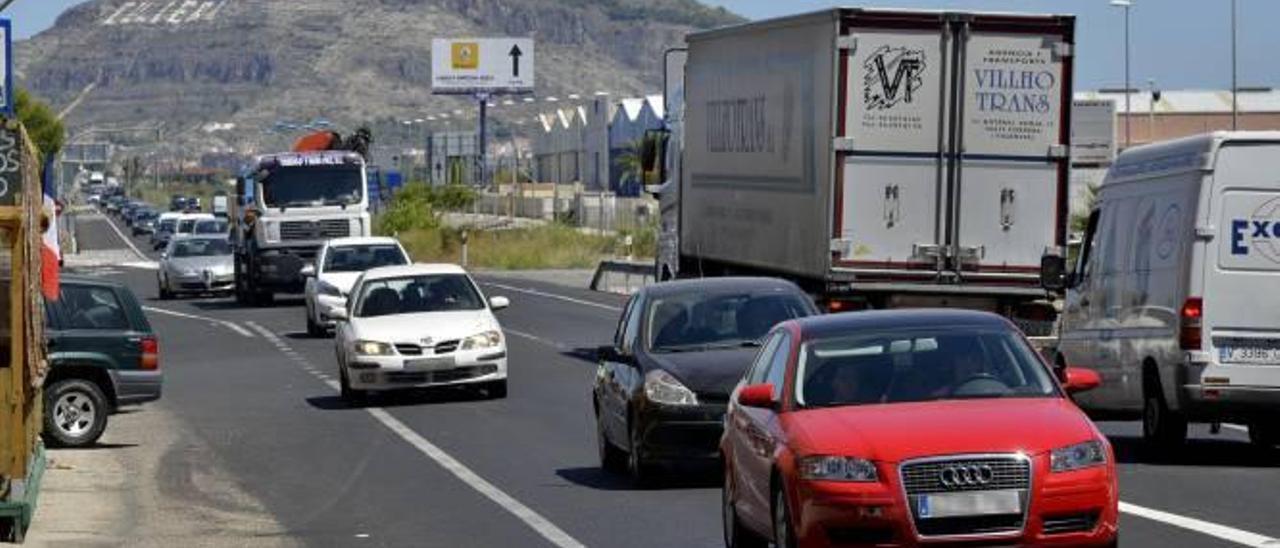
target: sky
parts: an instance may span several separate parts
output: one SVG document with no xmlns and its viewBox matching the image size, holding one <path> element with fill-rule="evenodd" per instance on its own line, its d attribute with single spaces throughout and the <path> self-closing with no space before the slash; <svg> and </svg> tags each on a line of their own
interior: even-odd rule
<svg viewBox="0 0 1280 548">
<path fill-rule="evenodd" d="M 1159 89 L 1230 89 L 1230 0 L 1134 0 L 1131 15 L 1131 85 L 1145 88 L 1150 78 Z M 706 3 L 722 6 L 751 19 L 767 18 L 843 5 L 937 9 L 990 10 L 1074 14 L 1078 16 L 1076 75 L 1077 89 L 1118 88 L 1124 85 L 1124 29 L 1122 9 L 1110 6 L 1108 0 L 889 0 L 849 1 L 836 4 L 828 0 L 702 0 Z M 1280 17 L 1280 0 L 1238 0 L 1239 82 L 1241 86 L 1280 86 L 1280 34 L 1270 28 Z M 61 11 L 84 0 L 16 0 L 3 15 L 14 20 L 15 38 L 25 38 L 50 26 Z"/>
</svg>

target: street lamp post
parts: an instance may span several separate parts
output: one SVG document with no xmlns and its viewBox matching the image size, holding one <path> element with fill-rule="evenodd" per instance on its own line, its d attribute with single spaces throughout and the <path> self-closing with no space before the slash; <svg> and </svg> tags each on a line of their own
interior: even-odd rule
<svg viewBox="0 0 1280 548">
<path fill-rule="evenodd" d="M 1232 131 L 1238 130 L 1238 109 L 1237 56 L 1237 4 L 1236 0 L 1231 0 L 1231 50 L 1232 88 L 1231 92 L 1232 98 Z"/>
<path fill-rule="evenodd" d="M 1125 100 L 1125 149 L 1131 147 L 1131 119 L 1132 115 L 1131 104 L 1130 63 L 1130 12 L 1133 4 L 1132 0 L 1111 0 L 1110 4 L 1111 6 L 1123 8 L 1124 12 L 1125 26 L 1124 38 L 1125 42 L 1125 82 L 1124 86 Z"/>
</svg>

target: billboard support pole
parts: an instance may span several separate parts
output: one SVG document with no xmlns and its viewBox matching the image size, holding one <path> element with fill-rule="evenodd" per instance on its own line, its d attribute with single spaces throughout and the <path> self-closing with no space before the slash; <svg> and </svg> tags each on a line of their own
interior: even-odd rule
<svg viewBox="0 0 1280 548">
<path fill-rule="evenodd" d="M 477 93 L 475 96 L 479 103 L 478 130 L 478 146 L 479 148 L 477 156 L 479 164 L 479 175 L 474 183 L 482 188 L 486 188 L 488 183 L 487 156 L 487 105 L 490 95 L 487 93 Z"/>
</svg>

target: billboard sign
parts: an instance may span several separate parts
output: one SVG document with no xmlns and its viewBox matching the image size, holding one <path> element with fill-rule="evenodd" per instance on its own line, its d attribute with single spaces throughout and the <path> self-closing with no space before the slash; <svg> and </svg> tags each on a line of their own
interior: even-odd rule
<svg viewBox="0 0 1280 548">
<path fill-rule="evenodd" d="M 534 88 L 535 53 L 533 40 L 526 38 L 465 38 L 461 39 L 432 39 L 432 91 L 436 94 L 475 94 L 479 93 L 504 94 L 532 93 Z"/>
<path fill-rule="evenodd" d="M 1115 135 L 1117 120 L 1116 102 L 1111 99 L 1078 99 L 1073 101 L 1072 136 L 1072 146 L 1071 159 L 1073 164 L 1084 165 L 1110 165 L 1116 157 L 1116 144 Z"/>
</svg>

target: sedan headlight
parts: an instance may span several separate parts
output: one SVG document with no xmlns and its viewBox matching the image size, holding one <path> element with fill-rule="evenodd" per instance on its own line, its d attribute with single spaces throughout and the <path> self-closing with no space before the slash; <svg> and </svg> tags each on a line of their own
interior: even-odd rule
<svg viewBox="0 0 1280 548">
<path fill-rule="evenodd" d="M 799 460 L 799 473 L 802 478 L 808 480 L 854 482 L 878 482 L 878 475 L 874 463 L 865 459 L 853 457 L 819 455 L 804 457 Z"/>
<path fill-rule="evenodd" d="M 317 292 L 322 295 L 334 297 L 343 297 L 342 292 L 336 287 L 323 281 L 319 281 L 317 284 Z"/>
<path fill-rule="evenodd" d="M 360 340 L 355 343 L 355 349 L 358 354 L 370 356 L 384 356 L 393 354 L 393 347 L 389 344 L 381 342 L 364 340 Z"/>
<path fill-rule="evenodd" d="M 644 389 L 647 399 L 656 403 L 671 405 L 697 405 L 698 401 L 696 395 L 673 376 L 662 370 L 653 370 L 645 375 Z"/>
<path fill-rule="evenodd" d="M 479 350 L 483 348 L 492 348 L 502 344 L 502 333 L 495 331 L 485 331 L 485 332 L 462 339 L 462 350 Z"/>
<path fill-rule="evenodd" d="M 1051 453 L 1051 472 L 1067 472 L 1106 464 L 1107 460 L 1106 450 L 1101 441 L 1095 440 L 1054 450 Z"/>
</svg>

